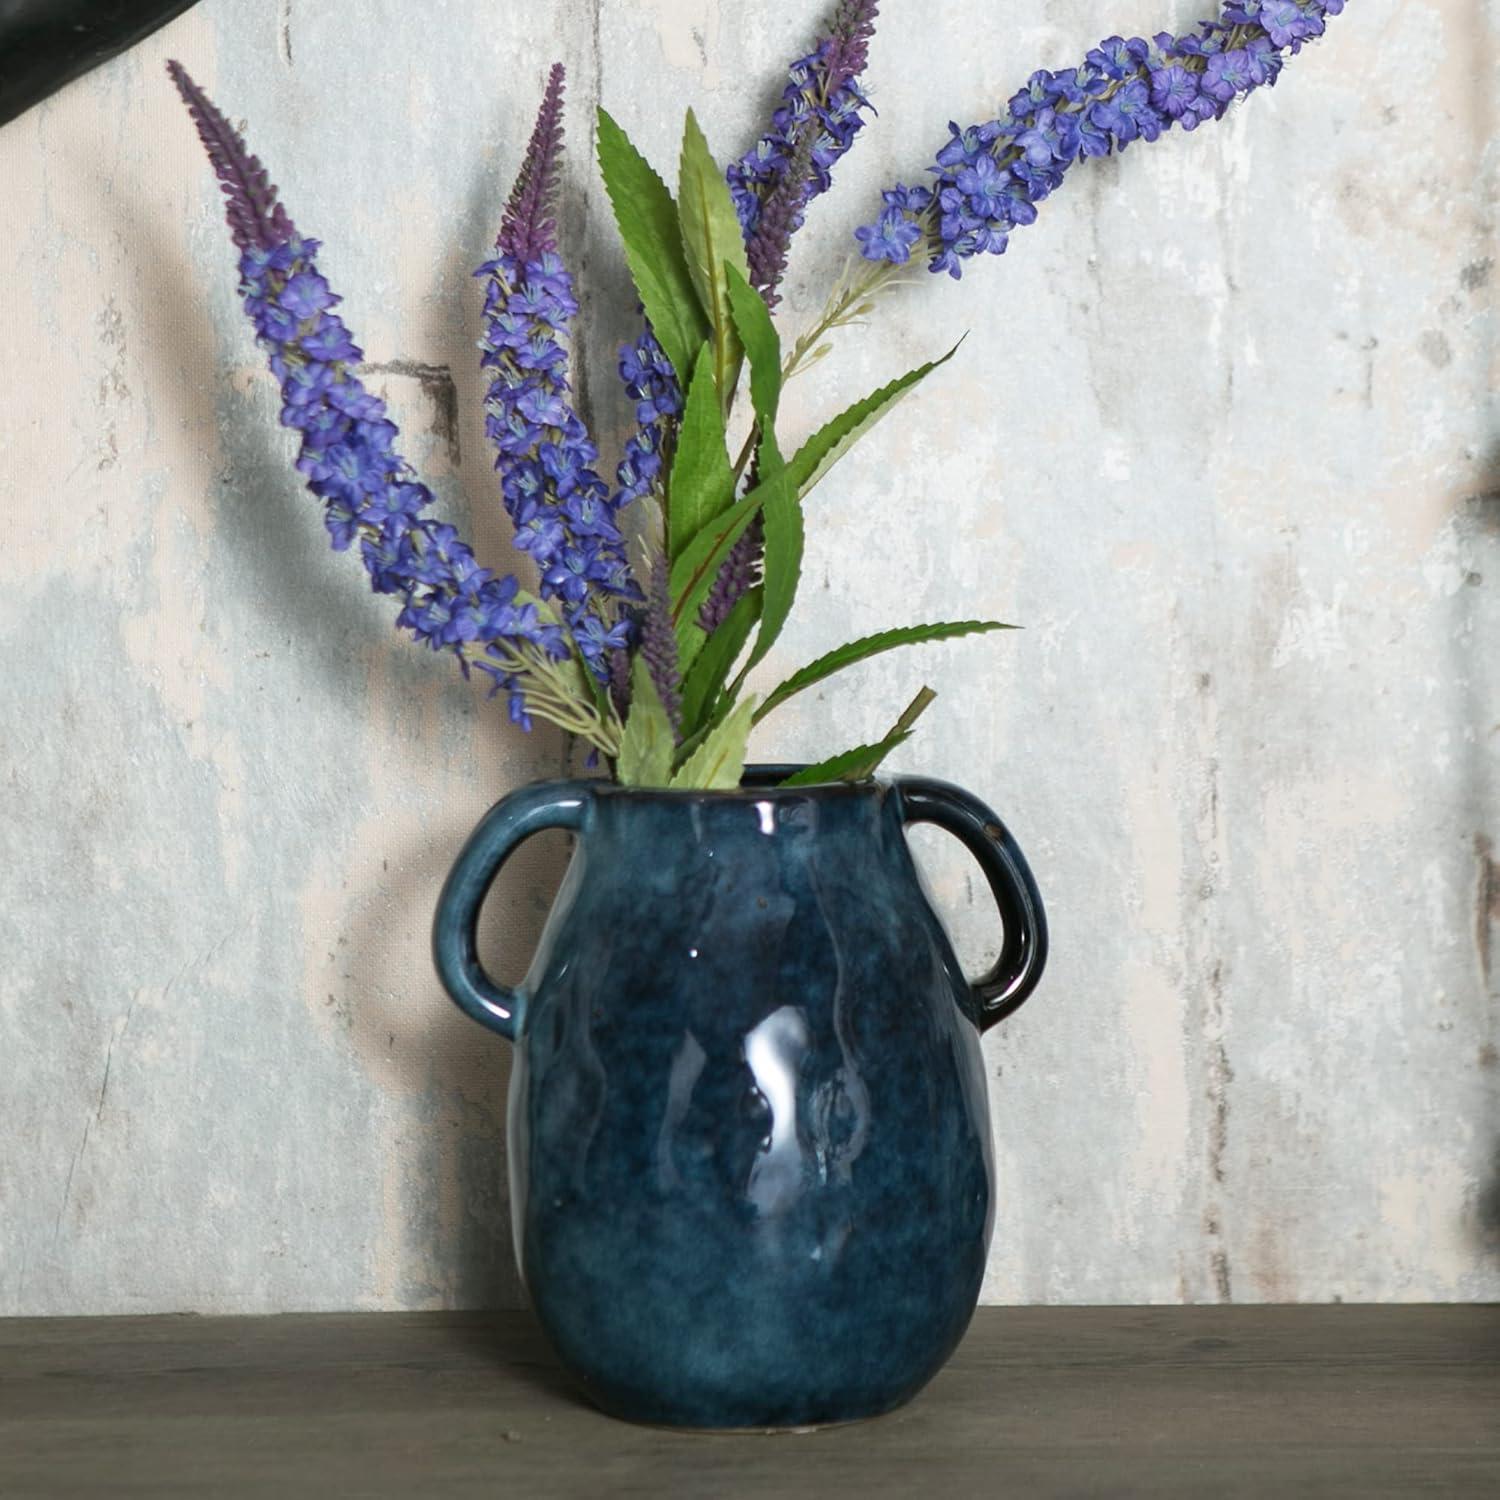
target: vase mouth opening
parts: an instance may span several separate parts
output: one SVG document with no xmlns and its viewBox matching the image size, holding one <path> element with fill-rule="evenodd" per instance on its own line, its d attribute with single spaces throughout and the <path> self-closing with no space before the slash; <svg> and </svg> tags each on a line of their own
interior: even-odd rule
<svg viewBox="0 0 1500 1500">
<path fill-rule="evenodd" d="M 779 784 L 804 768 L 798 764 L 748 765 L 739 787 L 714 789 L 628 786 L 606 781 L 598 783 L 593 789 L 606 796 L 677 803 L 700 801 L 747 803 L 769 800 L 854 800 L 884 793 L 889 784 L 877 778 L 854 781 L 831 781 L 789 786 Z"/>
</svg>

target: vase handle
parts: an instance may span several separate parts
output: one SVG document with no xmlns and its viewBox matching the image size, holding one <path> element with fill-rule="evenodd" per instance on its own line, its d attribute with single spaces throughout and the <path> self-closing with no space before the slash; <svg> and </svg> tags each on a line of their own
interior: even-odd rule
<svg viewBox="0 0 1500 1500">
<path fill-rule="evenodd" d="M 523 840 L 547 828 L 582 830 L 593 798 L 587 782 L 546 782 L 518 790 L 492 807 L 469 837 L 448 876 L 438 902 L 433 929 L 433 953 L 436 970 L 448 994 L 467 1015 L 515 1043 L 525 1023 L 526 996 L 523 990 L 498 984 L 485 973 L 478 956 L 477 927 L 480 908 L 505 859 Z"/>
<path fill-rule="evenodd" d="M 1046 919 L 1040 893 L 1021 850 L 998 817 L 979 800 L 955 785 L 925 778 L 894 777 L 903 823 L 932 823 L 955 835 L 976 859 L 985 875 L 1004 924 L 1003 948 L 993 968 L 970 986 L 983 1030 L 1011 1014 L 1033 993 L 1045 966 L 1048 947 Z"/>
</svg>

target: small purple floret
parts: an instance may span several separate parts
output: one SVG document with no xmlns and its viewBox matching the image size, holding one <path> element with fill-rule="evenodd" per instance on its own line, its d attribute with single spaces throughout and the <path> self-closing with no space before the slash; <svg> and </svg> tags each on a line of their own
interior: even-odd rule
<svg viewBox="0 0 1500 1500">
<path fill-rule="evenodd" d="M 613 502 L 617 508 L 649 494 L 658 486 L 664 468 L 667 433 L 683 409 L 682 393 L 675 372 L 648 324 L 636 340 L 620 347 L 618 369 L 628 397 L 635 403 L 637 430 L 625 444 L 625 454 L 616 471 L 618 489 Z"/>
</svg>

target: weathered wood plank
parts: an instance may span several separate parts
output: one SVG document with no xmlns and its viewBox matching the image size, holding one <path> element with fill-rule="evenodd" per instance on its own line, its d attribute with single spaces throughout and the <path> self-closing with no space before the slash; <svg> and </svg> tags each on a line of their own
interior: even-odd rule
<svg viewBox="0 0 1500 1500">
<path fill-rule="evenodd" d="M 905 1495 L 930 1484 L 960 1496 L 1005 1492 L 1033 1495 L 1493 1494 L 1500 1491 L 1500 1307 L 1320 1307 L 1316 1308 L 982 1309 L 959 1355 L 915 1404 L 881 1421 L 801 1436 L 704 1437 L 636 1428 L 601 1416 L 571 1393 L 525 1313 L 46 1320 L 0 1322 L 0 1492 L 7 1496 L 328 1494 L 458 1496 L 501 1491 L 515 1495 Z"/>
</svg>

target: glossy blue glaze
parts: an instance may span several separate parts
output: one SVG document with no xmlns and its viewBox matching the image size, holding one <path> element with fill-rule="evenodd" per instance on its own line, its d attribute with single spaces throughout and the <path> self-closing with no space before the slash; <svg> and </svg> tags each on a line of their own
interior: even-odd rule
<svg viewBox="0 0 1500 1500">
<path fill-rule="evenodd" d="M 1041 904 L 1022 857 L 995 816 L 955 787 L 914 780 L 726 793 L 647 792 L 588 781 L 524 788 L 491 811 L 459 858 L 439 906 L 434 953 L 446 986 L 467 1012 L 518 1043 L 508 1119 L 516 1253 L 534 1306 L 562 1361 L 602 1409 L 634 1421 L 711 1428 L 802 1426 L 877 1415 L 911 1398 L 953 1352 L 977 1301 L 991 1228 L 993 1171 L 979 1029 L 1022 1002 L 1039 977 L 1047 946 Z M 551 825 L 577 830 L 578 845 L 525 984 L 510 992 L 483 975 L 473 947 L 476 911 L 505 854 L 530 833 Z M 995 970 L 971 987 L 920 885 L 903 829 L 919 819 L 950 827 L 980 859 L 1005 917 L 1005 946 Z"/>
</svg>

